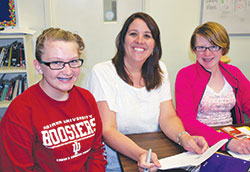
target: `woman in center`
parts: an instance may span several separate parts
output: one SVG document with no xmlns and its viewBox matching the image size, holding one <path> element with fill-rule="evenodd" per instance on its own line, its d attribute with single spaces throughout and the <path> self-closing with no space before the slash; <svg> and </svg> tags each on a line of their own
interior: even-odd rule
<svg viewBox="0 0 250 172">
<path fill-rule="evenodd" d="M 187 150 L 191 152 L 202 153 L 208 148 L 207 144 L 203 137 L 197 136 L 191 136 L 185 131 L 181 121 L 177 116 L 172 101 L 169 79 L 166 67 L 163 62 L 159 61 L 161 57 L 162 53 L 160 38 L 160 31 L 155 21 L 149 15 L 139 12 L 131 15 L 125 22 L 122 29 L 116 39 L 116 43 L 117 51 L 112 60 L 100 63 L 95 65 L 90 76 L 86 87 L 92 92 L 97 102 L 103 124 L 103 136 L 106 144 L 108 165 L 106 171 L 121 171 L 116 151 L 138 162 L 139 171 L 143 171 L 144 168 L 150 168 L 150 171 L 156 171 L 160 164 L 156 154 L 152 152 L 151 163 L 146 163 L 147 151 L 140 147 L 127 137 L 126 134 L 152 132 L 162 130 L 166 136 L 183 146 Z"/>
</svg>

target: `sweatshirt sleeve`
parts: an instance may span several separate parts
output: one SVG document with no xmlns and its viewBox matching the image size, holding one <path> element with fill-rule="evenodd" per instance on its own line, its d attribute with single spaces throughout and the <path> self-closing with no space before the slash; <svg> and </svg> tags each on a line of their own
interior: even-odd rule
<svg viewBox="0 0 250 172">
<path fill-rule="evenodd" d="M 33 137 L 31 133 L 32 128 L 30 124 L 28 119 L 25 120 L 17 117 L 16 113 L 28 114 L 30 112 L 24 107 L 22 107 L 22 111 L 17 112 L 17 111 L 12 109 L 20 108 L 18 104 L 11 104 L 7 110 L 0 124 L 0 161 L 0 172 L 21 171 L 33 171 L 34 163 L 33 156 L 32 158 Z"/>
<path fill-rule="evenodd" d="M 218 132 L 214 129 L 204 124 L 197 120 L 197 108 L 195 104 L 195 99 L 197 99 L 197 91 L 200 90 L 200 85 L 195 85 L 194 78 L 193 78 L 189 76 L 193 76 L 188 72 L 184 70 L 181 70 L 177 75 L 175 86 L 176 109 L 178 115 L 182 121 L 185 129 L 187 131 L 192 135 L 203 136 L 211 147 L 213 145 L 216 143 L 221 140 L 226 138 L 230 138 L 230 136 L 224 133 L 220 132 Z"/>
<path fill-rule="evenodd" d="M 96 124 L 96 129 L 95 140 L 94 140 L 92 148 L 90 152 L 90 155 L 86 163 L 86 171 L 89 172 L 97 172 L 95 171 L 101 172 L 105 172 L 105 166 L 107 162 L 104 154 L 105 152 L 105 150 L 102 138 L 102 124 L 98 109 L 95 101 L 93 97 L 92 97 L 90 101 L 91 101 L 90 103 L 92 106 L 93 110 L 93 114 L 95 114 Z"/>
</svg>

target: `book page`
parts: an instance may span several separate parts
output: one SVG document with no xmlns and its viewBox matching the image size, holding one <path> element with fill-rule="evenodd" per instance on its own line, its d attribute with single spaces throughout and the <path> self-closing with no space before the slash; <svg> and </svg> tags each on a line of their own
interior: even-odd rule
<svg viewBox="0 0 250 172">
<path fill-rule="evenodd" d="M 175 168 L 185 167 L 190 166 L 195 166 L 199 165 L 206 160 L 211 156 L 225 144 L 228 140 L 229 139 L 223 139 L 211 147 L 205 152 L 201 155 L 189 152 L 186 152 L 182 153 L 172 156 L 164 158 L 159 160 L 161 164 L 161 170 L 165 170 Z"/>
</svg>

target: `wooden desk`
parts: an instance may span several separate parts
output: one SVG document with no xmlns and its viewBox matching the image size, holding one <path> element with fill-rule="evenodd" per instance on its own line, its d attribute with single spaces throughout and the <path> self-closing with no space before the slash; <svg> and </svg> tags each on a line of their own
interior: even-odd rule
<svg viewBox="0 0 250 172">
<path fill-rule="evenodd" d="M 170 156 L 183 152 L 184 150 L 181 146 L 177 145 L 177 144 L 166 137 L 163 133 L 164 132 L 154 132 L 150 133 L 138 134 L 126 135 L 130 138 L 141 147 L 147 150 L 151 147 L 152 151 L 156 153 L 158 157 L 158 159 L 164 158 L 168 156 Z M 137 163 L 137 162 L 123 155 L 119 154 L 120 162 L 124 171 L 125 172 L 138 172 Z"/>
<path fill-rule="evenodd" d="M 171 140 L 166 137 L 163 133 L 164 132 L 151 132 L 153 133 L 148 133 L 138 134 L 126 135 L 130 138 L 141 147 L 147 150 L 151 147 L 152 151 L 156 153 L 159 159 L 174 155 L 182 152 L 185 151 L 183 148 Z M 125 172 L 138 172 L 137 162 L 125 156 L 118 153 L 121 165 L 124 171 Z M 234 125 L 235 127 L 244 126 L 250 126 L 250 123 L 246 123 L 244 124 L 240 124 Z M 215 127 L 215 129 L 218 129 L 222 127 L 220 127 Z"/>
</svg>

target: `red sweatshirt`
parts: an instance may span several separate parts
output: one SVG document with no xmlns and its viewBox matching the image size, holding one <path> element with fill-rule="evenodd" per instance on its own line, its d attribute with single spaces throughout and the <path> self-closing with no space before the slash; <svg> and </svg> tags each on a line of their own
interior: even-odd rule
<svg viewBox="0 0 250 172">
<path fill-rule="evenodd" d="M 24 93 L 14 99 L 8 108 L 0 124 L 0 172 L 21 171 L 68 171 L 97 172 L 105 171 L 105 167 L 106 161 L 103 155 L 104 149 L 102 141 L 102 126 L 101 121 L 95 100 L 91 94 L 86 90 L 76 86 L 70 91 L 68 100 L 64 101 L 57 101 L 47 96 L 42 90 L 38 84 L 27 89 Z"/>
</svg>

